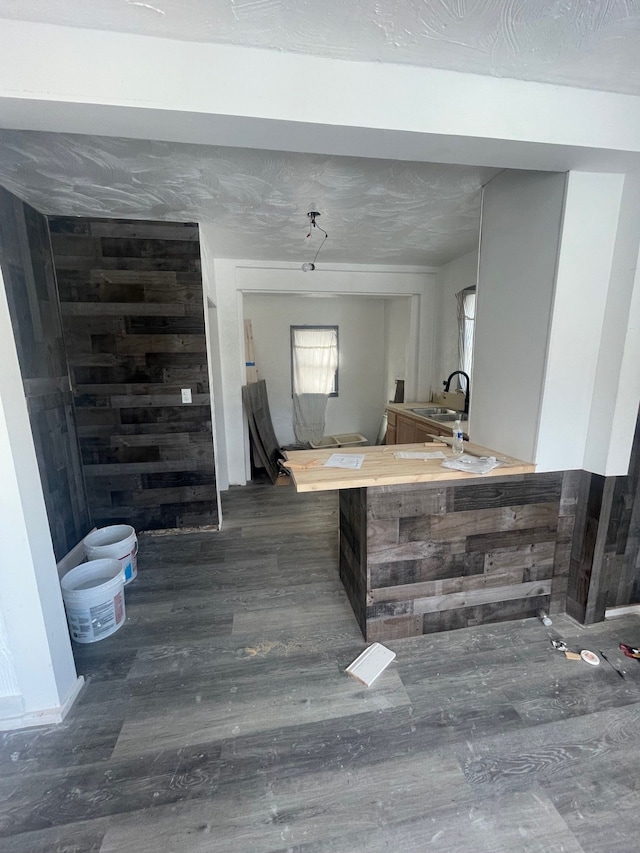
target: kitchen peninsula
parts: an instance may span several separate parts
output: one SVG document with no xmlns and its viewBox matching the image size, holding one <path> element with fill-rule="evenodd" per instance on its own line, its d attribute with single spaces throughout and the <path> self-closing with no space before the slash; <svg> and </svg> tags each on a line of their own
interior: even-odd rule
<svg viewBox="0 0 640 853">
<path fill-rule="evenodd" d="M 476 475 L 444 468 L 441 459 L 395 458 L 396 451 L 440 451 L 451 457 L 451 448 L 431 443 L 343 449 L 339 452 L 364 455 L 360 470 L 323 467 L 333 450 L 308 450 L 287 453 L 293 480 L 298 492 L 338 489 L 340 518 L 340 575 L 366 641 L 387 640 L 536 615 L 538 610 L 564 611 L 578 481 L 576 472 L 535 473 L 535 466 L 466 442 L 465 450 L 476 455 L 494 455 L 502 464 L 487 474 Z"/>
</svg>

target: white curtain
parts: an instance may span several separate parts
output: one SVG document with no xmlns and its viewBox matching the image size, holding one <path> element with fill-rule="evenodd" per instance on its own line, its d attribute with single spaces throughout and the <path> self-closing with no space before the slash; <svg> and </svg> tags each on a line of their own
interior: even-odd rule
<svg viewBox="0 0 640 853">
<path fill-rule="evenodd" d="M 293 394 L 293 425 L 296 441 L 301 444 L 313 443 L 318 444 L 324 434 L 325 424 L 325 414 L 328 397 L 326 394 Z"/>
<path fill-rule="evenodd" d="M 338 365 L 338 349 L 337 330 L 333 328 L 292 328 L 292 373 L 293 395 L 293 424 L 296 441 L 302 444 L 318 443 L 324 434 L 326 406 L 329 394 L 334 390 L 336 372 Z"/>
<path fill-rule="evenodd" d="M 473 345 L 475 321 L 476 295 L 475 288 L 469 288 L 456 293 L 459 340 L 459 369 L 471 376 L 473 353 Z M 458 375 L 458 388 L 463 386 Z M 466 386 L 462 389 L 467 390 Z"/>
<path fill-rule="evenodd" d="M 294 394 L 331 394 L 338 363 L 337 334 L 336 329 L 332 328 L 323 329 L 319 328 L 293 328 L 292 333 L 292 348 L 293 388 Z"/>
</svg>

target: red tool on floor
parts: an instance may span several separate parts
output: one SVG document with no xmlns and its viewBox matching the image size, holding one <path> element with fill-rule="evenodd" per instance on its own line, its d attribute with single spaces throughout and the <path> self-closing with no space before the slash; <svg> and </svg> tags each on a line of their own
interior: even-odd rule
<svg viewBox="0 0 640 853">
<path fill-rule="evenodd" d="M 640 649 L 623 643 L 619 643 L 619 648 L 627 657 L 636 659 L 640 660 Z"/>
</svg>

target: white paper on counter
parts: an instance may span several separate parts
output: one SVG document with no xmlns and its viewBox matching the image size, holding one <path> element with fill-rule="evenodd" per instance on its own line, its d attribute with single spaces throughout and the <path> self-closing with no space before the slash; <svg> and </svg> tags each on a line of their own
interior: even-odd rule
<svg viewBox="0 0 640 853">
<path fill-rule="evenodd" d="M 364 454 L 345 454 L 333 453 L 325 463 L 323 467 L 331 467 L 357 470 L 361 468 L 365 457 Z"/>
</svg>

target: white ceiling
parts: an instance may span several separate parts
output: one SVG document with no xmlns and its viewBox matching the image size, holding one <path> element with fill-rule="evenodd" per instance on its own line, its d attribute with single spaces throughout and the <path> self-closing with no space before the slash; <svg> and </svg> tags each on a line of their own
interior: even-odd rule
<svg viewBox="0 0 640 853">
<path fill-rule="evenodd" d="M 193 41 L 231 44 L 311 54 L 349 60 L 394 62 L 640 95 L 640 0 L 147 0 L 19 0 L 0 0 L 0 17 Z"/>
<path fill-rule="evenodd" d="M 308 210 L 320 210 L 319 224 L 330 234 L 318 258 L 320 262 L 438 265 L 475 248 L 478 239 L 480 188 L 497 171 L 492 169 L 190 145 L 165 142 L 13 131 L 1 131 L 0 183 L 47 214 L 210 222 L 214 227 L 218 256 L 249 259 L 311 261 L 322 236 L 316 231 L 308 241 Z"/>
<path fill-rule="evenodd" d="M 22 131 L 0 131 L 0 182 L 42 211 L 62 214 L 213 222 L 220 256 L 270 260 L 309 260 L 318 243 L 305 243 L 308 209 L 321 211 L 320 223 L 330 234 L 318 262 L 413 264 L 441 264 L 477 245 L 480 188 L 496 171 L 479 168 L 277 152 Z M 323 0 L 59 0 L 0 0 L 0 17 L 193 41 L 216 42 L 350 60 L 404 63 L 628 93 L 640 93 L 640 0 Z"/>
</svg>

